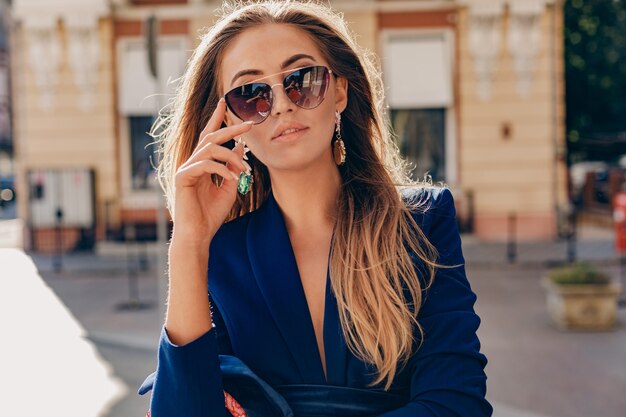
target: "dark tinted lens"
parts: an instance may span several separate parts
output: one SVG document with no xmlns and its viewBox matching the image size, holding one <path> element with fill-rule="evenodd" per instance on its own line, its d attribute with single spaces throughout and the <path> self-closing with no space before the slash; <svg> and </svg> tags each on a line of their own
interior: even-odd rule
<svg viewBox="0 0 626 417">
<path fill-rule="evenodd" d="M 327 89 L 329 78 L 329 74 L 327 68 L 323 66 L 315 66 L 305 68 L 295 71 L 287 76 L 284 80 L 283 84 L 287 95 L 293 103 L 303 108 L 310 109 L 317 107 L 323 100 Z"/>
<path fill-rule="evenodd" d="M 236 88 L 232 90 L 225 95 L 226 102 L 229 108 L 236 116 L 244 121 L 252 121 L 259 123 L 267 118 L 270 112 L 271 107 L 272 93 L 269 85 L 262 83 L 251 83 Z"/>
</svg>

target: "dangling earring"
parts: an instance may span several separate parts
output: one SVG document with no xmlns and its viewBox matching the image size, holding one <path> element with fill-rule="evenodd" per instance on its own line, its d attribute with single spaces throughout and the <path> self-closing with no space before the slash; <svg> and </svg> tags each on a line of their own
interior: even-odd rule
<svg viewBox="0 0 626 417">
<path fill-rule="evenodd" d="M 254 182 L 254 179 L 252 174 L 251 171 L 243 171 L 245 172 L 241 172 L 239 178 L 237 187 L 238 191 L 241 195 L 246 195 L 249 191 L 251 187 L 251 186 Z"/>
<path fill-rule="evenodd" d="M 335 128 L 336 138 L 333 144 L 333 155 L 335 163 L 339 166 L 344 164 L 346 159 L 346 151 L 345 144 L 341 136 L 341 116 L 339 112 L 336 112 L 336 117 Z"/>
<path fill-rule="evenodd" d="M 238 182 L 237 187 L 238 192 L 242 195 L 246 195 L 250 191 L 251 187 L 254 182 L 254 178 L 250 169 L 246 171 L 242 172 L 241 171 Z M 248 159 L 246 153 L 250 151 L 245 145 L 244 141 L 244 159 Z M 238 139 L 241 141 L 241 138 Z"/>
</svg>

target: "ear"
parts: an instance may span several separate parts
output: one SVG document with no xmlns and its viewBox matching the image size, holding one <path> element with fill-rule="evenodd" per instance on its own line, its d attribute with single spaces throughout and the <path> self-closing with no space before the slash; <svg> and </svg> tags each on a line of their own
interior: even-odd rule
<svg viewBox="0 0 626 417">
<path fill-rule="evenodd" d="M 234 124 L 231 116 L 228 110 L 228 108 L 224 114 L 223 123 L 227 125 L 225 126 L 230 126 Z"/>
<path fill-rule="evenodd" d="M 344 111 L 347 106 L 348 86 L 348 82 L 346 78 L 341 77 L 337 77 L 335 84 L 335 106 L 336 110 L 340 113 Z"/>
</svg>

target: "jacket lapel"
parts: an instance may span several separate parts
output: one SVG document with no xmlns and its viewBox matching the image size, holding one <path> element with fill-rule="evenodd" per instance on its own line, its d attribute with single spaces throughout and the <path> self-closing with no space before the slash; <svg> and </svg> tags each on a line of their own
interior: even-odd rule
<svg viewBox="0 0 626 417">
<path fill-rule="evenodd" d="M 329 273 L 327 276 L 324 321 L 324 341 L 326 360 L 326 368 L 328 384 L 339 386 L 347 386 L 347 381 L 348 351 L 342 331 L 338 313 L 337 301 L 332 291 Z"/>
<path fill-rule="evenodd" d="M 303 382 L 318 384 L 326 384 L 312 323 L 293 250 L 282 214 L 271 192 L 267 201 L 250 219 L 247 235 L 247 246 L 253 273 L 270 312 L 284 340 L 290 351 Z M 326 326 L 328 318 L 325 313 L 324 335 L 326 336 Z M 327 295 L 330 284 L 327 277 Z"/>
</svg>

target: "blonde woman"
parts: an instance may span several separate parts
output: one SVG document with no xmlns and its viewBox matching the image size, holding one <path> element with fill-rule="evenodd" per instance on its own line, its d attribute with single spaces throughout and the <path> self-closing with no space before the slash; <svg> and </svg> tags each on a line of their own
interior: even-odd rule
<svg viewBox="0 0 626 417">
<path fill-rule="evenodd" d="M 170 113 L 158 126 L 164 156 L 159 170 L 174 224 L 169 251 L 169 299 L 160 343 L 157 371 L 146 380 L 139 393 L 152 389 L 151 417 L 276 416 L 317 417 L 491 416 L 492 410 L 486 396 L 485 358 L 476 334 L 480 321 L 474 310 L 475 297 L 465 275 L 453 199 L 449 190 L 411 181 L 390 135 L 383 109 L 381 77 L 368 55 L 359 49 L 341 17 L 320 3 L 295 1 L 264 1 L 226 6 L 224 16 L 205 34 L 189 62 Z"/>
</svg>

